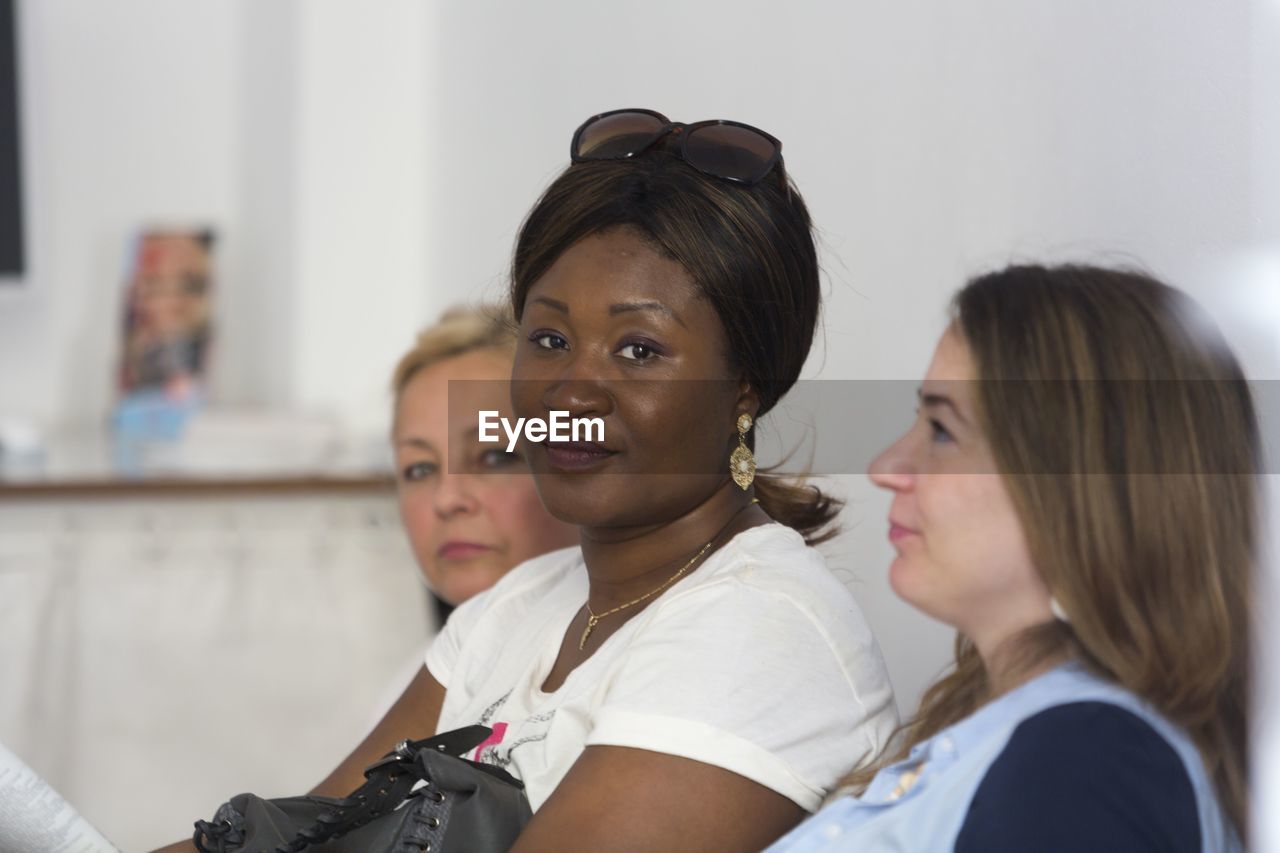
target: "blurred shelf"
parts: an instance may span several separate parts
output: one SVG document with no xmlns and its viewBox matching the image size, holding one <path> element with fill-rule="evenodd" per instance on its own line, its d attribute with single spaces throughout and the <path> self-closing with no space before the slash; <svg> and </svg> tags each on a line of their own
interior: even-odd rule
<svg viewBox="0 0 1280 853">
<path fill-rule="evenodd" d="M 19 455 L 0 453 L 0 501 L 50 498 L 252 494 L 393 492 L 394 488 L 390 451 L 384 438 L 349 434 L 327 422 L 280 416 L 219 415 L 197 420 L 180 441 L 123 440 L 105 432 L 74 432 L 51 435 L 39 449 Z"/>
<path fill-rule="evenodd" d="M 333 493 L 393 492 L 395 481 L 388 473 L 344 476 L 302 476 L 152 477 L 136 479 L 95 479 L 22 480 L 12 481 L 0 478 L 0 500 L 82 497 L 150 497 L 160 495 L 219 496 L 238 493 L 275 494 L 328 492 Z"/>
</svg>

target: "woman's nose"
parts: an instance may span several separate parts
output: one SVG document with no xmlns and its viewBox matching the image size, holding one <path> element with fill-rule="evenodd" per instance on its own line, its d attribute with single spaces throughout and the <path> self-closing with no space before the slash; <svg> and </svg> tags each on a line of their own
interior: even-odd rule
<svg viewBox="0 0 1280 853">
<path fill-rule="evenodd" d="M 614 407 L 609 384 L 604 375 L 605 366 L 595 364 L 592 359 L 580 356 L 565 364 L 559 376 L 545 386 L 541 395 L 541 402 L 547 411 L 567 411 L 571 417 L 602 416 L 609 414 Z"/>
<path fill-rule="evenodd" d="M 608 413 L 611 408 L 611 399 L 606 389 L 598 382 L 590 380 L 575 380 L 561 380 L 548 386 L 542 396 L 542 402 L 547 411 L 567 411 L 571 417 L 602 416 Z"/>
<path fill-rule="evenodd" d="M 868 469 L 868 476 L 872 483 L 882 488 L 897 492 L 908 490 L 913 484 L 916 471 L 916 467 L 911 455 L 910 434 L 904 436 L 880 453 L 871 463 Z"/>
<path fill-rule="evenodd" d="M 438 486 L 433 497 L 433 506 L 437 516 L 444 520 L 460 515 L 475 512 L 478 506 L 474 488 L 473 478 L 469 475 L 457 473 L 451 474 L 446 472 L 440 475 Z"/>
</svg>

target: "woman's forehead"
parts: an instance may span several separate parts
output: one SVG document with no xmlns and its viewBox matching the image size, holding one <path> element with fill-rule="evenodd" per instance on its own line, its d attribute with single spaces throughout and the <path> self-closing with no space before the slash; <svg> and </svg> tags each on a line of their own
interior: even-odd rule
<svg viewBox="0 0 1280 853">
<path fill-rule="evenodd" d="M 615 230 L 586 237 L 568 248 L 531 287 L 526 302 L 526 307 L 536 304 L 570 315 L 587 312 L 620 314 L 640 308 L 656 309 L 679 315 L 682 308 L 700 300 L 701 295 L 691 276 L 678 262 L 662 253 L 634 232 L 624 229 Z"/>
<path fill-rule="evenodd" d="M 947 403 L 953 406 L 961 417 L 969 417 L 973 409 L 975 373 L 970 349 L 962 336 L 953 330 L 947 330 L 940 339 L 928 369 L 919 389 L 919 397 L 924 404 Z"/>
<path fill-rule="evenodd" d="M 969 347 L 960 334 L 953 329 L 948 329 L 940 338 L 925 376 L 925 382 L 963 382 L 976 378 L 972 355 Z"/>
</svg>

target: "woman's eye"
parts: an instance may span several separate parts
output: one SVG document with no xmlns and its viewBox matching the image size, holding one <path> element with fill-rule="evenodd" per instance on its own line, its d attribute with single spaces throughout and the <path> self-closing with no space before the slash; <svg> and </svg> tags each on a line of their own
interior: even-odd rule
<svg viewBox="0 0 1280 853">
<path fill-rule="evenodd" d="M 954 439 L 947 429 L 943 426 L 941 422 L 935 419 L 929 419 L 928 424 L 929 422 L 931 440 L 936 443 L 951 443 Z"/>
<path fill-rule="evenodd" d="M 482 467 L 489 468 L 503 468 L 523 462 L 523 457 L 517 452 L 509 452 L 502 450 L 492 449 L 484 452 L 480 455 L 479 460 Z"/>
<path fill-rule="evenodd" d="M 401 479 L 407 482 L 416 482 L 421 481 L 431 476 L 437 472 L 438 467 L 435 463 L 429 462 L 417 462 L 404 467 L 401 472 Z"/>
<path fill-rule="evenodd" d="M 623 345 L 618 351 L 621 356 L 629 360 L 640 361 L 646 361 L 651 359 L 658 354 L 656 350 L 652 345 L 642 342 L 634 342 Z"/>
<path fill-rule="evenodd" d="M 529 339 L 538 346 L 547 349 L 566 349 L 568 345 L 567 341 L 561 336 L 552 332 L 535 332 Z"/>
</svg>

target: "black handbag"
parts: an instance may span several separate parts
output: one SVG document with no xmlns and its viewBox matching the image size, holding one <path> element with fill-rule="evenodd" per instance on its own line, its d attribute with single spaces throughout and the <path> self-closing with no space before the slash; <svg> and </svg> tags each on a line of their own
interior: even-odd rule
<svg viewBox="0 0 1280 853">
<path fill-rule="evenodd" d="M 478 724 L 417 741 L 402 741 L 394 750 L 365 770 L 366 782 L 345 799 L 313 796 L 267 799 L 242 793 L 220 807 L 212 821 L 196 821 L 193 842 L 201 853 L 419 853 L 506 853 L 532 814 L 522 783 L 500 768 L 463 759 L 461 755 L 483 742 L 492 731 Z M 427 784 L 414 789 L 419 780 Z"/>
</svg>

